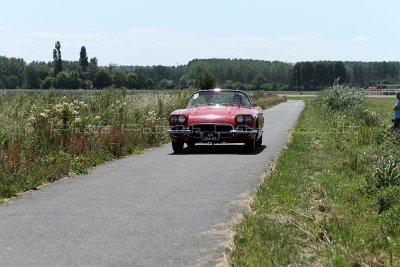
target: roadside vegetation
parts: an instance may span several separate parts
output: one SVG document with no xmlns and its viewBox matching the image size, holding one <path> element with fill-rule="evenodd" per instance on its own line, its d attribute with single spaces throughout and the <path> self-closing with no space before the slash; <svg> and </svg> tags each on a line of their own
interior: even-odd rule
<svg viewBox="0 0 400 267">
<path fill-rule="evenodd" d="M 381 99 L 367 100 L 362 92 L 349 88 L 336 86 L 323 91 L 315 100 L 307 99 L 305 108 L 298 123 L 293 132 L 291 142 L 279 158 L 272 173 L 267 176 L 256 192 L 250 211 L 246 212 L 241 223 L 235 226 L 234 249 L 229 256 L 231 266 L 400 266 L 400 154 L 398 147 L 400 143 L 400 135 L 390 129 L 394 99 L 385 100 Z"/>
<path fill-rule="evenodd" d="M 73 91 L 11 92 L 0 94 L 0 203 L 6 199 L 26 190 L 35 189 L 42 185 L 69 175 L 80 174 L 86 174 L 93 167 L 104 162 L 130 154 L 139 153 L 147 148 L 154 147 L 169 141 L 169 137 L 166 131 L 168 115 L 175 109 L 185 107 L 192 90 L 160 91 L 133 91 L 108 89 L 95 92 Z M 258 92 L 254 99 L 264 104 L 265 108 L 286 100 L 269 94 Z"/>
<path fill-rule="evenodd" d="M 71 93 L 64 95 L 60 92 L 52 91 L 47 92 L 21 93 L 0 95 L 0 200 L 14 196 L 20 192 L 36 188 L 42 184 L 56 180 L 66 175 L 87 173 L 92 167 L 106 161 L 126 155 L 140 152 L 149 147 L 157 146 L 167 141 L 168 137 L 165 130 L 168 114 L 177 108 L 185 106 L 190 92 L 185 90 L 166 93 L 148 92 L 129 92 L 122 90 L 106 90 L 94 93 Z"/>
<path fill-rule="evenodd" d="M 278 104 L 282 102 L 286 102 L 287 101 L 287 97 L 285 96 L 279 96 L 276 94 L 264 91 L 256 91 L 252 96 L 252 98 L 256 101 L 257 105 L 261 107 L 262 109 L 266 109 L 273 106 Z"/>
</svg>

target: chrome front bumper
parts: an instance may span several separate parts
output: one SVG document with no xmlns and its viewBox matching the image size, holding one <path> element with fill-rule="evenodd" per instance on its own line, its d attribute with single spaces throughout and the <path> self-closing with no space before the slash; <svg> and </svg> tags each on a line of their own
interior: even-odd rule
<svg viewBox="0 0 400 267">
<path fill-rule="evenodd" d="M 203 124 L 201 125 L 190 125 L 186 128 L 182 125 L 180 125 L 174 126 L 168 129 L 167 130 L 168 133 L 175 135 L 189 135 L 194 134 L 196 135 L 207 132 L 211 132 L 218 133 L 236 135 L 250 135 L 255 134 L 259 131 L 246 125 L 240 125 L 235 129 L 232 125 L 222 124 Z M 218 128 L 220 126 L 228 127 L 231 129 L 229 130 L 223 131 L 219 131 Z M 209 127 L 207 128 L 214 127 L 213 129 L 205 129 L 201 127 L 205 125 Z"/>
</svg>

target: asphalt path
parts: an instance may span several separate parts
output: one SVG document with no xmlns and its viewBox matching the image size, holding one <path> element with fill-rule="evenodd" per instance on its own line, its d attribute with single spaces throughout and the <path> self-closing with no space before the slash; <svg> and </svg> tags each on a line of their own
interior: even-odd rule
<svg viewBox="0 0 400 267">
<path fill-rule="evenodd" d="M 173 154 L 170 144 L 96 167 L 90 174 L 61 180 L 34 191 L 27 192 L 7 205 L 0 206 L 0 266 L 212 266 L 223 263 L 224 254 L 229 242 L 229 231 L 235 218 L 247 207 L 246 202 L 257 187 L 270 161 L 277 157 L 287 141 L 290 130 L 296 122 L 304 105 L 303 101 L 290 100 L 264 112 L 265 122 L 263 145 L 252 154 L 247 154 L 241 145 L 199 145 L 193 149 L 185 148 L 184 154 Z"/>
</svg>

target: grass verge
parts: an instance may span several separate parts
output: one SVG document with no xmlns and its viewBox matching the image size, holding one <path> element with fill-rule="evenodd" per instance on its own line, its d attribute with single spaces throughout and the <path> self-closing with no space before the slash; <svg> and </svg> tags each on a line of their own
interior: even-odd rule
<svg viewBox="0 0 400 267">
<path fill-rule="evenodd" d="M 261 107 L 262 109 L 266 109 L 273 106 L 283 102 L 287 101 L 287 97 L 285 96 L 278 96 L 277 94 L 273 94 L 268 92 L 262 91 L 256 91 L 253 95 L 253 97 L 256 101 L 257 105 Z"/>
<path fill-rule="evenodd" d="M 241 223 L 235 226 L 234 249 L 229 255 L 230 265 L 236 266 L 399 266 L 400 236 L 400 184 L 399 157 L 392 144 L 399 144 L 393 132 L 387 130 L 389 123 L 385 124 L 382 118 L 388 118 L 393 100 L 366 100 L 361 94 L 353 98 L 353 91 L 333 89 L 314 100 L 306 100 L 306 106 L 292 135 L 292 141 L 278 159 L 273 173 L 269 175 L 258 189 L 250 211 L 246 212 Z"/>
</svg>

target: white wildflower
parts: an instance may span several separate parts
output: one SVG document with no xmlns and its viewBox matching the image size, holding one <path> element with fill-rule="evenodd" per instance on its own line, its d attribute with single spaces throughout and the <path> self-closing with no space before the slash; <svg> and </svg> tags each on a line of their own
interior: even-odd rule
<svg viewBox="0 0 400 267">
<path fill-rule="evenodd" d="M 29 117 L 28 120 L 29 123 L 33 123 L 37 120 L 36 119 L 33 115 L 32 117 Z"/>
</svg>

